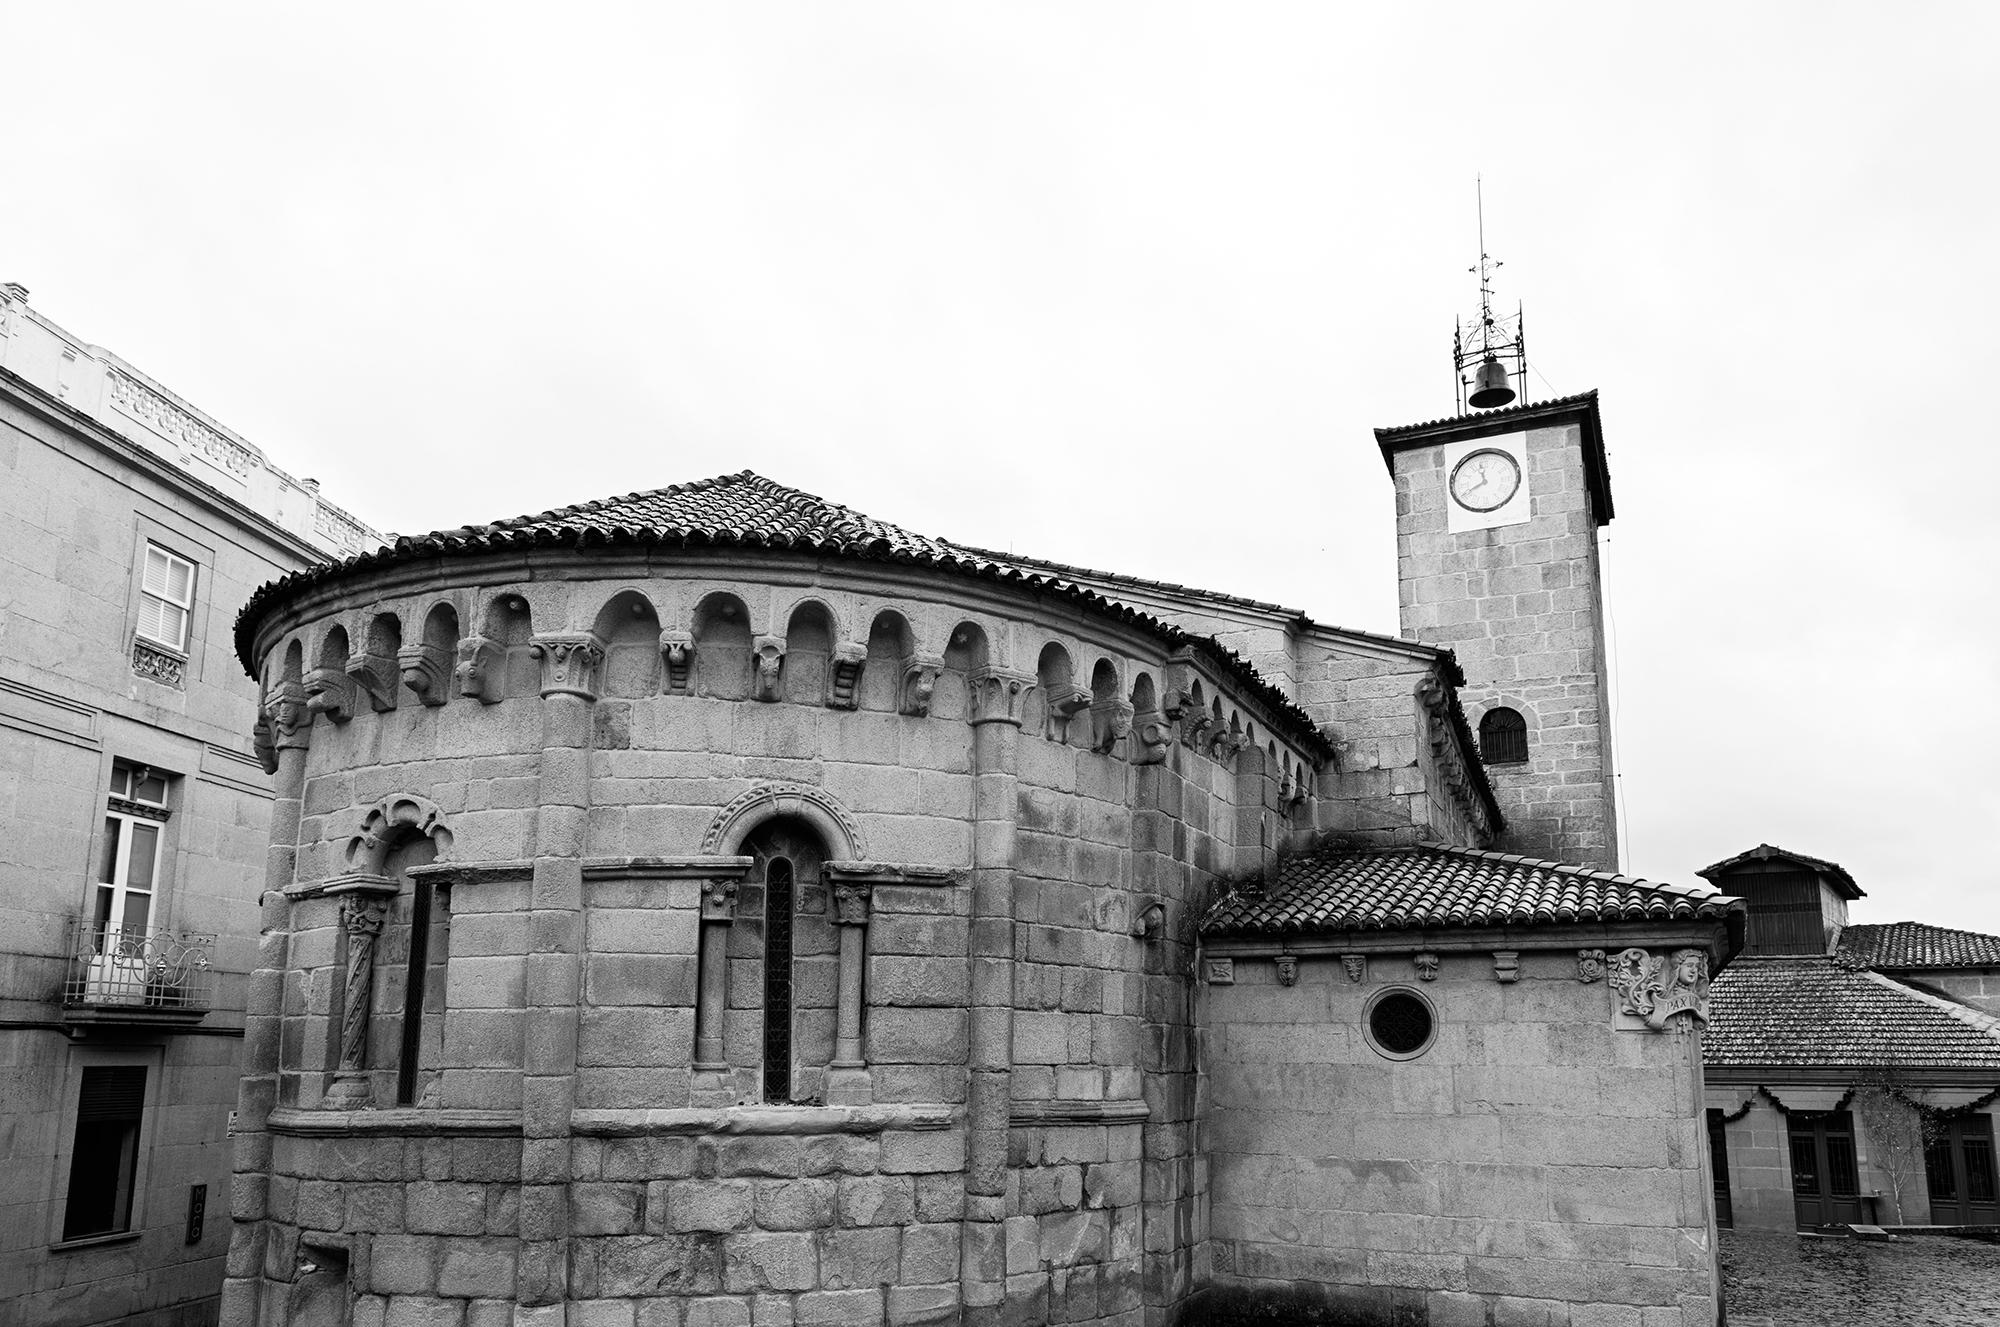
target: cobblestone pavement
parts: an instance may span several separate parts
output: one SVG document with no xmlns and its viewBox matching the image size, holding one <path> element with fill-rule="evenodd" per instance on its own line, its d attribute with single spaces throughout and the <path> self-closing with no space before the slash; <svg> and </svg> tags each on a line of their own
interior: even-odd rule
<svg viewBox="0 0 2000 1327">
<path fill-rule="evenodd" d="M 1738 1327 L 1766 1320 L 1774 1327 L 1917 1327 L 1993 1327 L 2000 1322 L 2000 1245 L 1942 1236 L 1900 1237 L 1888 1243 L 1723 1231 L 1720 1245 L 1729 1324 Z"/>
</svg>

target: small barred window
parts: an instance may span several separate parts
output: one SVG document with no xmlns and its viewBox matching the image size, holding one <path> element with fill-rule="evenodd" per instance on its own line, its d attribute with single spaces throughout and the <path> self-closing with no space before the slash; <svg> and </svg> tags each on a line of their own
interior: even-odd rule
<svg viewBox="0 0 2000 1327">
<path fill-rule="evenodd" d="M 1527 732 L 1524 718 L 1518 711 L 1507 707 L 1496 707 L 1484 713 L 1479 726 L 1479 743 L 1482 760 L 1489 765 L 1527 762 L 1528 757 Z"/>
</svg>

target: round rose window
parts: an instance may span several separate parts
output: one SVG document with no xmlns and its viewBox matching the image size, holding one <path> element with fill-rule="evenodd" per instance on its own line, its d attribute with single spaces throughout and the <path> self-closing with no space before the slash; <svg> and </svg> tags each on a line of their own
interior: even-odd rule
<svg viewBox="0 0 2000 1327">
<path fill-rule="evenodd" d="M 1369 1041 L 1377 1052 L 1391 1059 L 1409 1059 L 1421 1054 L 1430 1046 L 1436 1031 L 1435 1018 L 1428 1000 L 1416 992 L 1405 989 L 1392 989 L 1379 994 L 1369 1005 L 1365 1019 Z"/>
</svg>

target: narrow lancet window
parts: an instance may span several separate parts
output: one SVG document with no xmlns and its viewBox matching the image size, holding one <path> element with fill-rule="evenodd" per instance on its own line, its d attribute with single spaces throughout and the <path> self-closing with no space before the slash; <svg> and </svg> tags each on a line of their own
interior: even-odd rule
<svg viewBox="0 0 2000 1327">
<path fill-rule="evenodd" d="M 792 862 L 783 856 L 773 856 L 767 865 L 765 886 L 764 1051 L 763 1080 L 765 1100 L 784 1103 L 791 1099 L 792 1043 L 794 878 Z"/>
</svg>

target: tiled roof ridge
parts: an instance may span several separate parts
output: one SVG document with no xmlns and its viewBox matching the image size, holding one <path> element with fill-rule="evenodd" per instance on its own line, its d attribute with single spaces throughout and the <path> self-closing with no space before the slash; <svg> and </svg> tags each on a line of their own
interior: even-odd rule
<svg viewBox="0 0 2000 1327">
<path fill-rule="evenodd" d="M 1852 923 L 1841 928 L 1832 950 L 1835 960 L 1852 967 L 1920 970 L 1956 967 L 2000 965 L 2000 935 L 1907 920 L 1887 923 Z M 1957 950 L 1957 954 L 1939 954 L 1939 950 Z"/>
<path fill-rule="evenodd" d="M 1920 1003 L 1927 1004 L 1976 1029 L 1984 1032 L 2000 1041 L 2000 1019 L 1968 1006 L 1899 981 L 1882 973 L 1868 970 L 1856 974 Z"/>
<path fill-rule="evenodd" d="M 1690 886 L 1658 881 L 1556 861 L 1500 852 L 1488 849 L 1465 848 L 1441 844 L 1418 844 L 1410 848 L 1501 861 L 1516 865 L 1637 888 L 1664 891 L 1692 898 L 1714 898 L 1725 897 L 1722 890 L 1711 884 Z"/>
</svg>

